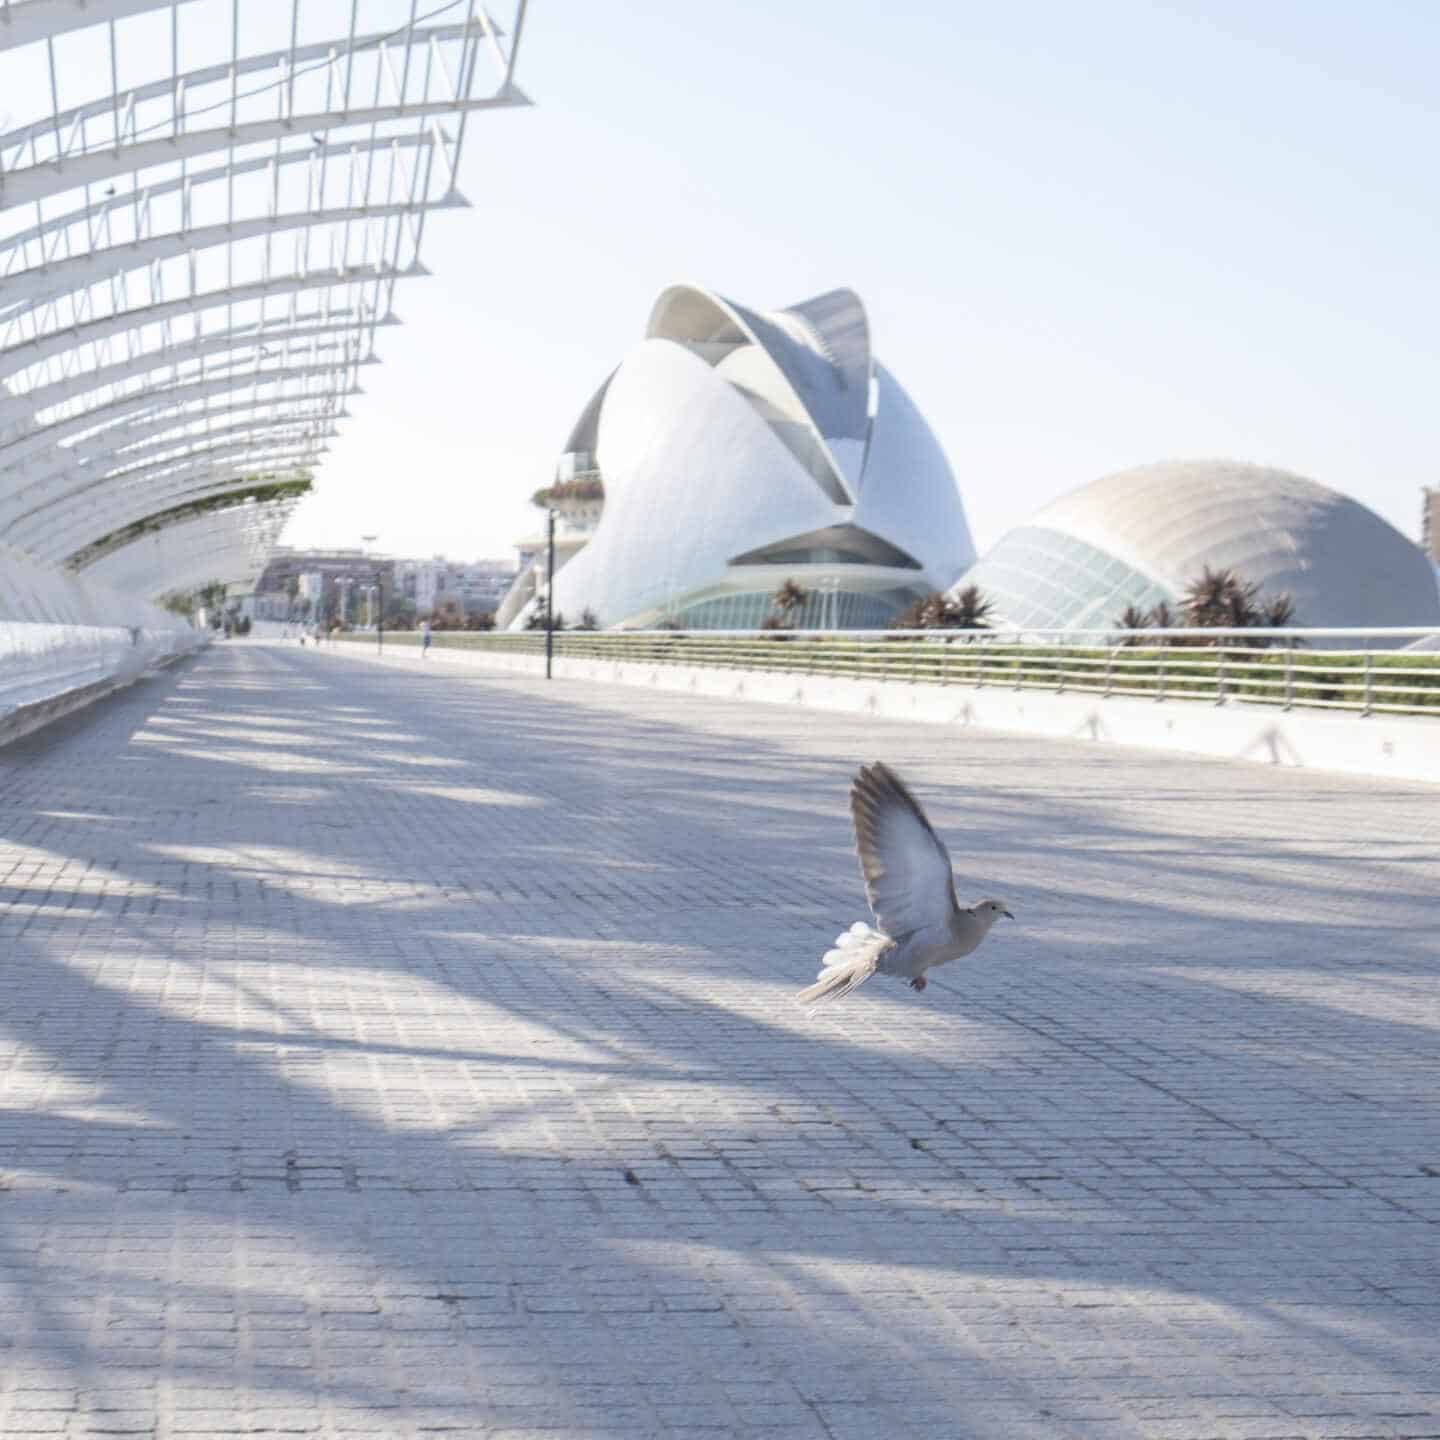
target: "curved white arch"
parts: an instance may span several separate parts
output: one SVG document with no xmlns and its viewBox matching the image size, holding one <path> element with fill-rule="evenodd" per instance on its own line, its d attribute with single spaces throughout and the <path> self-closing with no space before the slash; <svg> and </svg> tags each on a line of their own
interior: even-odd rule
<svg viewBox="0 0 1440 1440">
<path fill-rule="evenodd" d="M 512 86 L 507 93 L 481 99 L 418 102 L 404 105 L 368 106 L 347 112 L 320 111 L 283 118 L 252 121 L 233 127 L 224 126 L 151 141 L 140 141 L 0 174 L 0 203 L 7 205 L 32 204 L 59 194 L 145 168 L 266 141 L 291 139 L 298 133 L 327 130 L 341 124 L 362 126 L 530 105 L 527 95 Z"/>
<path fill-rule="evenodd" d="M 254 584 L 296 502 L 278 501 L 266 505 L 242 504 L 188 521 L 142 537 L 96 560 L 79 572 L 82 576 L 151 598 L 216 580 L 239 586 Z"/>
<path fill-rule="evenodd" d="M 469 208 L 469 202 L 456 191 L 434 201 L 325 209 L 186 228 L 115 245 L 19 271 L 5 278 L 6 296 L 35 305 L 168 258 L 178 258 L 201 250 L 335 224 L 383 221 L 421 211 Z"/>
<path fill-rule="evenodd" d="M 471 113 L 528 104 L 512 73 L 527 0 L 516 0 L 512 40 L 471 0 L 451 18 L 403 0 L 370 0 L 364 24 L 327 40 L 315 33 L 317 11 L 304 0 L 264 0 L 265 27 L 245 25 L 241 11 L 263 0 L 234 0 L 230 25 L 157 29 L 144 12 L 175 12 L 188 0 L 0 0 L 0 91 L 33 60 L 61 72 L 49 96 L 84 94 L 63 72 L 78 57 L 115 92 L 20 119 L 0 139 L 0 536 L 46 558 L 186 496 L 223 492 L 254 467 L 316 462 L 374 350 L 375 328 L 390 322 L 395 282 L 428 273 L 418 255 L 429 212 L 463 206 L 454 176 Z M 167 534 L 164 545 L 106 558 L 110 570 L 158 593 L 157 564 L 187 574 L 211 552 L 240 556 L 247 569 L 293 505 L 251 507 Z M 290 46 L 247 51 L 245 37 L 288 30 Z M 54 37 L 89 28 L 85 38 L 56 47 Z"/>
<path fill-rule="evenodd" d="M 837 504 L 855 504 L 859 498 L 870 419 L 870 389 L 873 372 L 868 323 L 860 299 L 848 290 L 837 290 L 779 312 L 762 315 L 701 287 L 680 283 L 664 289 L 653 306 L 646 329 L 647 338 L 678 341 L 722 371 L 760 409 L 779 436 Z M 739 352 L 749 345 L 767 362 L 771 383 Z M 804 425 L 810 444 L 798 444 L 792 426 Z"/>
<path fill-rule="evenodd" d="M 58 354 L 144 326 L 199 311 L 338 286 L 382 283 L 405 277 L 429 276 L 430 272 L 420 265 L 398 269 L 382 263 L 364 272 L 337 273 L 319 270 L 303 275 L 289 275 L 242 285 L 225 286 L 181 299 L 122 311 L 85 324 L 47 333 L 0 350 L 0 380 Z"/>
<path fill-rule="evenodd" d="M 105 365 L 28 390 L 20 398 L 0 393 L 0 417 L 7 412 L 24 412 L 24 418 L 11 423 L 13 428 L 0 428 L 0 446 L 42 427 L 31 419 L 35 413 L 87 395 L 106 386 L 116 386 L 166 367 L 178 367 L 219 354 L 301 346 L 305 355 L 316 353 L 310 342 L 319 339 L 363 332 L 367 339 L 375 329 L 398 326 L 401 322 L 396 316 L 379 319 L 349 311 L 332 311 L 336 324 L 291 325 L 275 321 L 258 328 L 253 323 L 185 341 Z M 302 317 L 308 321 L 320 318 L 316 313 Z"/>
<path fill-rule="evenodd" d="M 251 457 L 258 467 L 262 457 L 281 451 L 297 457 L 296 464 L 314 465 L 314 457 L 325 450 L 320 437 L 304 433 L 297 435 L 289 428 L 266 434 L 259 431 L 247 432 L 244 439 L 210 446 L 200 446 L 157 462 L 85 476 L 59 494 L 47 491 L 43 500 L 5 519 L 5 542 L 32 549 L 31 540 L 44 535 L 50 519 L 87 508 L 98 526 L 105 524 L 104 503 L 110 496 L 133 496 L 153 485 L 161 487 L 189 468 Z"/>
<path fill-rule="evenodd" d="M 272 371 L 246 372 L 198 380 L 162 391 L 136 395 L 89 410 L 49 427 L 46 432 L 20 440 L 0 451 L 0 477 L 29 454 L 38 453 L 68 436 L 92 430 L 99 434 L 131 416 L 154 412 L 151 418 L 162 419 L 178 407 L 235 390 L 277 384 L 334 379 L 351 368 L 321 365 Z M 106 454 L 117 446 L 88 436 L 71 453 L 89 455 Z M 329 393 L 359 393 L 357 388 L 341 389 L 338 385 Z M 378 362 L 362 360 L 354 363 L 359 366 Z"/>
<path fill-rule="evenodd" d="M 61 214 L 43 217 L 27 229 L 15 232 L 4 242 L 11 259 L 0 267 L 0 279 L 25 270 L 34 262 L 20 263 L 31 247 L 49 240 L 51 254 L 61 233 L 75 226 L 93 223 L 96 218 L 117 210 L 142 211 L 156 200 L 188 188 L 192 191 L 213 183 L 229 184 L 246 176 L 298 164 L 312 164 L 313 152 L 301 149 L 283 150 L 196 171 L 190 170 L 170 180 L 146 183 L 140 190 L 86 204 Z M 419 134 L 385 135 L 366 139 L 347 138 L 332 148 L 353 163 L 358 156 L 393 150 L 426 149 L 438 143 L 454 143 L 432 126 Z M 0 317 L 12 308 L 4 292 L 0 292 Z"/>
<path fill-rule="evenodd" d="M 47 477 L 28 506 L 12 505 L 0 518 L 0 523 L 9 543 L 17 543 L 16 532 L 33 516 L 69 504 L 73 499 L 107 487 L 129 484 L 151 475 L 162 475 L 188 460 L 224 446 L 240 453 L 283 440 L 290 444 L 324 441 L 337 433 L 335 426 L 290 416 L 280 416 L 261 424 L 245 423 L 228 426 L 219 431 L 201 432 L 184 440 L 168 440 L 140 446 L 136 450 L 117 453 L 104 460 Z"/>
<path fill-rule="evenodd" d="M 59 564 L 115 531 L 183 504 L 247 488 L 256 473 L 305 469 L 314 463 L 314 451 L 258 451 L 243 469 L 232 466 L 208 470 L 198 465 L 176 475 L 168 484 L 152 487 L 129 496 L 123 493 L 109 497 L 104 511 L 86 511 L 79 515 L 45 516 L 45 528 L 19 542 L 22 548 L 46 563 Z"/>
<path fill-rule="evenodd" d="M 88 4 L 74 0 L 21 0 L 0 9 L 0 51 L 47 39 L 103 21 L 112 21 L 161 7 L 161 0 L 89 0 Z"/>
<path fill-rule="evenodd" d="M 88 120 L 107 121 L 119 113 L 122 107 L 171 97 L 177 88 L 190 91 L 204 85 L 232 81 L 261 71 L 276 71 L 283 65 L 291 69 L 318 60 L 329 60 L 336 52 L 333 40 L 238 57 L 229 63 L 197 68 L 142 85 L 48 116 L 41 124 L 28 125 L 0 135 L 0 149 L 24 145 L 36 131 L 63 133 Z M 441 26 L 418 26 L 409 32 L 412 42 L 426 45 L 431 42 L 461 39 L 482 33 L 478 18 L 469 26 L 464 24 Z M 354 36 L 346 45 L 347 56 L 374 49 L 393 37 L 391 31 Z M 171 0 L 137 0 L 136 9 L 167 8 Z M 0 32 L 4 27 L 0 17 Z"/>
<path fill-rule="evenodd" d="M 63 483 L 67 477 L 87 475 L 102 467 L 118 468 L 135 460 L 171 451 L 193 439 L 216 433 L 212 422 L 260 412 L 255 420 L 238 422 L 226 428 L 262 434 L 269 426 L 331 425 L 347 416 L 333 391 L 294 396 L 279 402 L 270 397 L 253 396 L 232 404 L 213 406 L 194 412 L 179 410 L 143 416 L 108 435 L 105 444 L 88 450 L 77 445 L 62 453 L 59 462 L 50 456 L 36 467 L 16 469 L 17 486 L 9 496 L 0 489 L 0 529 L 18 499 L 38 486 L 48 487 Z"/>
</svg>

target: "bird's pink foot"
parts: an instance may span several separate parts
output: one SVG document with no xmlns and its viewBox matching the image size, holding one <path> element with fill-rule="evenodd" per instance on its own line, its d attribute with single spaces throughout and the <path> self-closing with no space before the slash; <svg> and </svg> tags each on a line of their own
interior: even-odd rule
<svg viewBox="0 0 1440 1440">
<path fill-rule="evenodd" d="M 922 975 L 913 978 L 910 982 L 910 987 L 917 991 L 922 991 L 926 988 L 927 982 L 926 978 Z"/>
</svg>

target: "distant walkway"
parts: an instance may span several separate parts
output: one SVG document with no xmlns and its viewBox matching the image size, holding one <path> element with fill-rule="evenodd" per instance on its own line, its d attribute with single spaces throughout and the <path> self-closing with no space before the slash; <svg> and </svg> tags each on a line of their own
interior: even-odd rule
<svg viewBox="0 0 1440 1440">
<path fill-rule="evenodd" d="M 1434 790 L 583 684 L 381 667 L 336 650 L 230 643 L 0 754 L 0 1435 L 485 1437 L 489 1440 L 838 1440 L 1432 1436 L 1440 1432 L 1440 946 L 1435 935 L 1440 833 Z M 922 998 L 881 980 L 813 1021 L 788 1003 L 839 926 L 864 915 L 844 795 L 856 762 L 887 759 L 913 780 L 954 848 L 968 894 L 999 893 L 1019 916 L 968 966 L 944 971 Z"/>
</svg>

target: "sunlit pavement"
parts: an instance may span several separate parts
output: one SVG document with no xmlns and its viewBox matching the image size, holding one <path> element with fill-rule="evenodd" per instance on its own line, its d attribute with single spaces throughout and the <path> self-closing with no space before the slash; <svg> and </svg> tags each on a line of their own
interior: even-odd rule
<svg viewBox="0 0 1440 1440">
<path fill-rule="evenodd" d="M 1440 1435 L 1440 963 L 1436 937 L 1437 791 L 573 683 L 382 666 L 309 647 L 230 644 L 0 755 L 0 1435 L 165 1435 L 826 1438 L 1419 1436 Z M 968 896 L 998 895 L 1020 918 L 919 996 L 881 979 L 813 1020 L 788 1003 L 840 926 L 865 915 L 844 805 L 852 767 L 875 756 L 909 775 L 952 845 Z"/>
</svg>

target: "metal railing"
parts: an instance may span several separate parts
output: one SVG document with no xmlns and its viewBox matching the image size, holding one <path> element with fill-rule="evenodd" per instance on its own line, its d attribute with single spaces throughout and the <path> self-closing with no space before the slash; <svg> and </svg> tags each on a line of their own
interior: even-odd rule
<svg viewBox="0 0 1440 1440">
<path fill-rule="evenodd" d="M 1178 629 L 1129 632 L 863 631 L 824 633 L 812 631 L 559 631 L 555 636 L 555 658 L 714 668 L 891 682 L 1068 693 L 1219 704 L 1239 703 L 1340 710 L 1362 714 L 1440 714 L 1440 628 L 1394 627 L 1367 631 L 1324 629 Z M 544 655 L 545 633 L 445 632 L 433 633 L 434 646 L 519 655 Z M 414 632 L 387 632 L 388 643 L 418 644 Z"/>
</svg>

